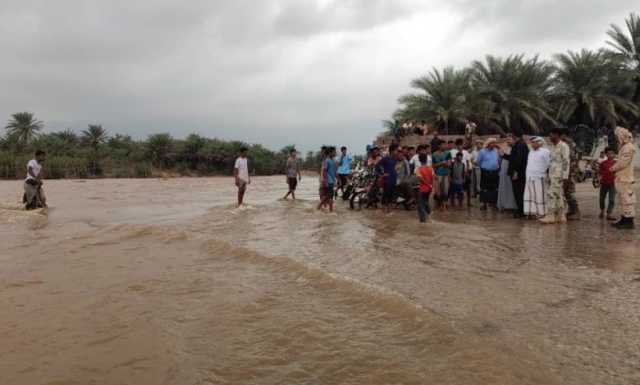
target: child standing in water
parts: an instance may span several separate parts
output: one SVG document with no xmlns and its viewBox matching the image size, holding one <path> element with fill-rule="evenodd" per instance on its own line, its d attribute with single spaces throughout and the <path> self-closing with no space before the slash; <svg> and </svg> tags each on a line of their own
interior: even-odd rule
<svg viewBox="0 0 640 385">
<path fill-rule="evenodd" d="M 461 207 L 463 206 L 464 194 L 464 184 L 467 171 L 466 165 L 463 162 L 463 152 L 458 152 L 455 157 L 454 161 L 451 167 L 451 179 L 450 196 L 451 206 L 455 207 L 456 199 Z"/>
<path fill-rule="evenodd" d="M 616 193 L 615 184 L 615 174 L 611 172 L 611 168 L 615 163 L 615 153 L 612 148 L 608 147 L 605 149 L 606 159 L 599 164 L 600 190 L 599 194 L 600 216 L 601 219 L 605 217 L 605 202 L 608 195 L 608 204 L 606 210 L 606 220 L 616 220 L 617 218 L 613 216 L 613 211 L 615 207 L 615 197 Z"/>
<path fill-rule="evenodd" d="M 419 180 L 418 195 L 418 203 L 417 207 L 419 219 L 421 223 L 425 223 L 430 212 L 429 203 L 429 199 L 433 186 L 433 171 L 432 167 L 428 165 L 428 159 L 425 153 L 419 155 L 420 166 L 416 170 L 416 174 Z"/>
<path fill-rule="evenodd" d="M 243 205 L 244 197 L 246 191 L 247 185 L 251 184 L 249 173 L 247 154 L 248 150 L 244 147 L 240 149 L 240 156 L 236 159 L 234 169 L 235 184 L 238 189 L 237 197 L 238 203 L 238 207 L 241 207 Z"/>
</svg>

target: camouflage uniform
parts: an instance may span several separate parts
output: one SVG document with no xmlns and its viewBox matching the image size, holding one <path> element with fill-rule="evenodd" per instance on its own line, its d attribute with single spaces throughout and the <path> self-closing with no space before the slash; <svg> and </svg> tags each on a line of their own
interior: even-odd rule
<svg viewBox="0 0 640 385">
<path fill-rule="evenodd" d="M 621 208 L 621 213 L 623 218 L 632 219 L 635 217 L 635 196 L 634 185 L 635 181 L 634 174 L 634 160 L 636 153 L 636 148 L 633 142 L 633 138 L 629 132 L 625 129 L 617 128 L 616 133 L 621 146 L 618 154 L 618 158 L 615 164 L 611 167 L 611 171 L 615 173 L 616 178 L 615 183 L 617 193 Z"/>
<path fill-rule="evenodd" d="M 570 148 L 565 142 L 561 141 L 556 145 L 551 145 L 550 152 L 549 183 L 549 187 L 547 193 L 547 206 L 549 214 L 559 216 L 565 214 L 565 196 L 563 188 L 563 182 L 569 178 L 570 162 Z"/>
<path fill-rule="evenodd" d="M 563 189 L 564 197 L 568 206 L 567 216 L 575 216 L 579 215 L 579 209 L 577 200 L 575 195 L 576 191 L 575 181 L 579 171 L 579 163 L 577 147 L 571 139 L 567 138 L 564 140 L 570 151 L 570 155 L 569 176 L 563 183 Z"/>
</svg>

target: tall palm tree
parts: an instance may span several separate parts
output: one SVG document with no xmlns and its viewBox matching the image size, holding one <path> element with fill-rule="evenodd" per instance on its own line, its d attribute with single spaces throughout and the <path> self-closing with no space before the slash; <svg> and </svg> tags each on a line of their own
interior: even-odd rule
<svg viewBox="0 0 640 385">
<path fill-rule="evenodd" d="M 607 33 L 610 39 L 607 43 L 611 48 L 610 53 L 617 57 L 632 74 L 635 85 L 635 91 L 632 101 L 637 104 L 640 103 L 640 15 L 633 13 L 626 19 L 626 31 L 617 25 L 611 24 L 610 29 Z"/>
<path fill-rule="evenodd" d="M 71 129 L 67 129 L 65 130 L 53 133 L 54 137 L 55 136 L 59 139 L 66 145 L 70 147 L 73 147 L 77 145 L 79 141 L 78 135 L 72 130 Z"/>
<path fill-rule="evenodd" d="M 32 113 L 28 112 L 20 112 L 12 114 L 12 115 L 6 127 L 8 137 L 21 147 L 28 145 L 33 139 L 43 129 L 43 122 L 36 119 Z"/>
<path fill-rule="evenodd" d="M 486 62 L 474 61 L 472 65 L 472 86 L 476 97 L 481 100 L 475 102 L 489 109 L 491 119 L 507 132 L 521 129 L 536 132 L 542 131 L 544 122 L 555 122 L 550 113 L 551 109 L 547 99 L 551 89 L 551 78 L 554 70 L 552 65 L 544 61 L 539 60 L 537 56 L 530 59 L 525 59 L 524 55 L 513 55 L 505 59 L 492 56 L 486 56 Z"/>
<path fill-rule="evenodd" d="M 100 125 L 89 125 L 87 130 L 82 130 L 82 139 L 84 143 L 93 149 L 94 153 L 97 153 L 101 145 L 105 143 L 108 138 L 108 134 L 106 130 Z"/>
<path fill-rule="evenodd" d="M 585 125 L 591 127 L 597 127 L 603 124 L 614 126 L 619 122 L 624 120 L 624 114 L 638 116 L 638 107 L 632 102 L 614 93 L 613 75 L 616 71 L 615 64 L 610 61 L 603 51 L 596 52 L 585 50 L 580 52 L 569 52 L 555 56 L 558 63 L 555 79 L 557 85 L 554 91 L 557 95 L 560 102 L 558 110 L 559 118 L 574 125 Z"/>
<path fill-rule="evenodd" d="M 411 86 L 420 92 L 403 96 L 398 101 L 405 106 L 396 112 L 396 116 L 413 120 L 424 120 L 441 129 L 448 134 L 451 126 L 460 124 L 466 119 L 469 112 L 467 102 L 467 96 L 470 90 L 470 72 L 466 70 L 457 70 L 452 67 L 447 67 L 441 71 L 434 69 L 427 75 L 412 81 Z"/>
</svg>

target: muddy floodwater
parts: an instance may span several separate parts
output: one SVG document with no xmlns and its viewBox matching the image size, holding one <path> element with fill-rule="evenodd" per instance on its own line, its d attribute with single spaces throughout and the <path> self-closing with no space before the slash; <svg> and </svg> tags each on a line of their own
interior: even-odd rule
<svg viewBox="0 0 640 385">
<path fill-rule="evenodd" d="M 640 385 L 640 231 L 617 231 L 597 218 L 596 195 L 590 184 L 579 184 L 578 193 L 584 220 L 557 227 L 515 220 L 506 214 L 465 209 L 435 214 L 431 224 L 419 225 L 415 213 L 399 211 L 388 217 L 377 211 L 352 212 L 341 201 L 334 215 L 314 211 L 317 178 L 302 179 L 297 203 L 278 200 L 286 192 L 284 177 L 255 178 L 247 193 L 248 209 L 234 209 L 234 186 L 229 178 L 138 180 L 47 181 L 45 186 L 51 207 L 47 213 L 18 211 L 22 182 L 0 182 L 0 385 L 43 385 L 350 384 L 598 384 Z"/>
</svg>

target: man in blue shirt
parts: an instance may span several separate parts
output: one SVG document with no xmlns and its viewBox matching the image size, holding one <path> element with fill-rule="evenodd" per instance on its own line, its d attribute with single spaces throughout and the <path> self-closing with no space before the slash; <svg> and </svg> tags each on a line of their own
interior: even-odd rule
<svg viewBox="0 0 640 385">
<path fill-rule="evenodd" d="M 338 163 L 338 172 L 337 170 L 338 178 L 338 189 L 344 193 L 344 190 L 348 183 L 351 172 L 351 166 L 353 159 L 351 155 L 347 153 L 347 147 L 343 146 L 341 149 L 341 154 Z"/>
<path fill-rule="evenodd" d="M 383 193 L 382 202 L 384 210 L 387 214 L 390 212 L 397 182 L 396 160 L 398 147 L 397 144 L 391 144 L 388 151 L 388 155 L 381 159 L 377 166 L 381 175 L 383 182 Z"/>
<path fill-rule="evenodd" d="M 337 179 L 337 167 L 334 159 L 336 154 L 336 147 L 329 147 L 326 151 L 326 157 L 323 161 L 323 165 L 321 173 L 321 185 L 326 191 L 317 208 L 319 210 L 324 206 L 328 206 L 331 213 L 333 210 L 333 205 L 334 189 Z"/>
<path fill-rule="evenodd" d="M 485 146 L 478 154 L 476 160 L 476 164 L 481 168 L 481 189 L 480 200 L 483 204 L 481 208 L 483 210 L 487 210 L 487 206 L 490 205 L 495 207 L 497 200 L 499 181 L 500 157 L 497 148 L 498 148 L 496 138 L 491 138 L 486 141 Z"/>
</svg>

